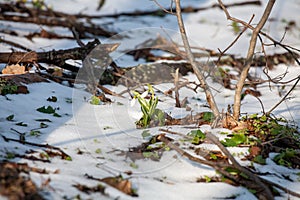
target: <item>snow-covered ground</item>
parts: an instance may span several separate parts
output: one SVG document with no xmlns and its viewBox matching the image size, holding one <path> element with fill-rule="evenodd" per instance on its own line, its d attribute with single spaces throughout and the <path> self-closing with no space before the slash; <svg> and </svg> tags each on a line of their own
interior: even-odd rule
<svg viewBox="0 0 300 200">
<path fill-rule="evenodd" d="M 83 199 L 217 199 L 233 198 L 240 199 L 257 199 L 254 195 L 245 188 L 237 187 L 224 183 L 199 183 L 196 179 L 216 175 L 215 170 L 209 167 L 192 162 L 172 151 L 165 152 L 159 162 L 146 159 L 133 161 L 121 153 L 129 148 L 137 146 L 146 141 L 142 135 L 144 130 L 136 129 L 135 122 L 141 115 L 139 105 L 130 106 L 131 97 L 126 93 L 124 98 L 107 95 L 114 103 L 101 105 L 91 105 L 88 101 L 90 94 L 80 89 L 80 85 L 73 88 L 53 82 L 47 83 L 34 83 L 27 86 L 31 93 L 14 95 L 0 96 L 0 133 L 6 137 L 19 139 L 19 135 L 12 128 L 25 134 L 26 141 L 53 145 L 61 148 L 72 157 L 72 162 L 55 157 L 50 159 L 52 163 L 46 163 L 18 158 L 10 159 L 21 163 L 25 162 L 34 167 L 44 168 L 53 172 L 59 170 L 57 174 L 52 173 L 48 174 L 30 173 L 30 177 L 40 187 L 46 179 L 51 178 L 49 185 L 44 188 L 45 196 L 49 199 L 76 199 L 77 194 Z M 155 38 L 158 32 L 180 42 L 175 15 L 162 18 L 150 16 L 131 18 L 125 17 L 95 20 L 96 23 L 105 24 L 122 35 L 126 35 L 125 39 L 101 38 L 104 43 L 121 42 L 120 49 L 133 50 L 138 45 L 150 38 Z M 184 14 L 188 35 L 194 45 L 215 50 L 226 48 L 236 36 L 231 26 L 231 22 L 227 21 L 223 12 L 218 8 L 213 8 L 196 13 Z M 129 11 L 159 9 L 151 0 L 109 0 L 100 11 L 96 12 L 97 2 L 93 0 L 77 1 L 66 0 L 58 1 L 48 0 L 55 10 L 71 13 L 100 14 L 108 14 Z M 300 2 L 293 0 L 288 1 L 276 1 L 271 17 L 275 19 L 267 23 L 264 30 L 279 41 L 284 33 L 284 28 L 289 21 L 295 21 L 297 25 L 287 32 L 283 42 L 300 49 L 300 18 L 298 14 Z M 79 191 L 73 186 L 79 183 L 89 186 L 96 186 L 99 182 L 86 178 L 85 174 L 100 178 L 121 175 L 131 181 L 139 197 L 131 197 L 109 186 L 106 186 L 107 197 L 100 193 L 87 194 Z M 258 172 L 272 172 L 266 178 L 282 185 L 296 192 L 300 192 L 300 183 L 299 170 L 295 170 L 276 165 L 269 157 L 265 166 L 256 165 Z M 50 40 L 38 38 L 34 38 L 32 42 L 24 38 L 2 34 L 1 37 L 21 43 L 29 48 L 37 50 L 64 49 L 77 46 L 74 40 Z M 284 117 L 300 126 L 300 89 L 298 85 L 291 95 L 292 98 L 280 105 L 273 113 L 277 116 Z M 283 91 L 281 86 L 265 84 L 259 85 L 258 90 L 263 94 L 260 98 L 264 104 L 265 110 L 270 110 L 281 98 L 278 92 L 287 92 L 294 82 L 285 86 Z M 11 142 L 6 142 L 0 136 L 0 160 L 6 158 L 8 153 L 21 154 L 29 150 L 35 150 L 39 151 L 37 147 Z M 206 111 L 203 92 L 195 93 L 183 87 L 180 91 L 180 98 L 187 97 L 190 106 L 194 112 L 201 112 Z M 246 6 L 229 8 L 231 15 L 248 21 L 252 14 L 256 14 L 253 23 L 257 22 L 265 6 Z M 158 107 L 175 117 L 184 116 L 191 113 L 183 109 L 175 108 L 175 99 L 159 94 L 160 101 Z M 283 80 L 289 80 L 300 75 L 299 65 L 279 65 L 269 72 L 270 77 L 274 77 L 287 71 L 289 72 Z M 232 104 L 234 92 L 216 84 L 214 86 L 219 92 L 215 92 L 217 102 L 220 108 L 226 109 L 228 104 Z M 261 105 L 257 99 L 249 95 L 243 100 L 242 113 L 261 113 Z M 246 55 L 250 36 L 246 32 L 229 52 L 242 56 Z M 24 34 L 40 30 L 39 26 L 11 24 L 4 22 L 0 22 L 0 27 L 4 29 L 10 25 Z M 132 58 L 118 52 L 112 55 L 120 66 L 131 66 L 137 64 Z M 199 7 L 205 7 L 218 2 L 207 0 L 182 1 L 183 6 L 193 5 Z M 43 106 L 52 106 L 61 117 L 57 117 L 39 112 L 35 109 Z M 231 132 L 225 129 L 213 129 L 205 125 L 199 128 L 203 131 L 208 130 L 220 137 L 224 137 L 220 132 Z M 40 127 L 41 122 L 37 119 L 49 119 L 44 123 L 49 126 L 40 130 L 40 135 L 30 135 L 30 131 Z M 185 134 L 194 129 L 180 126 L 163 127 Z M 244 148 L 228 148 L 231 152 L 240 155 L 249 152 Z M 163 91 L 168 90 L 173 84 L 161 84 L 155 87 Z M 254 68 L 250 73 L 264 77 L 261 68 Z M 275 199 L 295 199 L 297 198 L 283 193 Z M 65 29 L 42 27 L 51 30 L 70 35 Z M 120 86 L 116 87 L 106 86 L 111 90 L 119 92 L 127 88 Z M 148 133 L 155 135 L 161 133 L 157 128 L 150 128 Z M 10 47 L 0 43 L 0 51 L 10 51 Z M 268 47 L 266 52 L 271 53 L 284 51 Z M 46 100 L 53 95 L 59 100 L 55 103 Z M 192 81 L 197 79 L 194 75 L 190 74 L 185 77 Z M 169 1 L 159 1 L 165 7 L 169 6 Z M 15 115 L 12 121 L 5 119 L 11 115 Z M 22 122 L 28 126 L 16 126 L 18 122 Z M 288 176 L 294 182 L 284 179 L 283 175 Z M 224 4 L 235 2 L 227 0 Z M 238 161 L 244 156 L 237 156 Z M 204 148 L 214 148 L 209 145 Z M 257 50 L 261 49 L 258 44 Z M 240 161 L 244 164 L 250 163 Z M 129 170 L 132 174 L 128 175 Z"/>
</svg>

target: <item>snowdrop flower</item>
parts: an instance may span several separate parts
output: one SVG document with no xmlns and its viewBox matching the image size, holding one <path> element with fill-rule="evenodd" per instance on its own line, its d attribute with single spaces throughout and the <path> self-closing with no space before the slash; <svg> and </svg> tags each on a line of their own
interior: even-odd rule
<svg viewBox="0 0 300 200">
<path fill-rule="evenodd" d="M 143 92 L 141 96 L 141 98 L 144 98 L 148 95 L 149 91 L 148 90 L 144 92 Z"/>
<path fill-rule="evenodd" d="M 133 107 L 135 105 L 136 101 L 136 97 L 133 97 L 133 98 L 130 103 L 130 106 Z"/>
<path fill-rule="evenodd" d="M 137 97 L 138 98 L 142 98 L 143 99 L 148 95 L 149 91 L 148 90 L 144 92 L 140 95 L 138 92 L 133 92 L 134 94 L 134 96 L 130 103 L 130 106 L 133 107 L 135 105 Z"/>
</svg>

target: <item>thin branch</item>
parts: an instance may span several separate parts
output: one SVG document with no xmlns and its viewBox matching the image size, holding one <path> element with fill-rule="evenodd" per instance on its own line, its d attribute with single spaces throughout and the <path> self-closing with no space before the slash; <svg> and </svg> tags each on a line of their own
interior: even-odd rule
<svg viewBox="0 0 300 200">
<path fill-rule="evenodd" d="M 181 9 L 180 0 L 175 0 L 176 10 L 176 15 L 182 39 L 188 59 L 191 64 L 195 74 L 200 82 L 202 87 L 203 88 L 206 95 L 206 99 L 210 107 L 210 108 L 217 119 L 220 115 L 220 113 L 216 103 L 213 95 L 207 83 L 203 74 L 198 67 L 198 65 L 196 62 L 192 52 L 190 46 L 186 33 L 181 13 Z"/>
<path fill-rule="evenodd" d="M 152 0 L 158 7 L 166 13 L 170 14 L 175 15 L 172 8 L 172 4 L 170 7 L 170 11 L 163 7 L 161 4 L 156 1 L 158 0 Z M 172 1 L 171 0 L 172 3 L 171 4 L 174 2 Z"/>
<path fill-rule="evenodd" d="M 290 94 L 295 88 L 299 82 L 300 80 L 300 76 L 298 76 L 297 81 L 295 83 L 285 96 L 275 105 L 266 113 L 266 115 L 270 115 L 271 112 L 275 109 L 284 101 L 285 101 Z"/>
<path fill-rule="evenodd" d="M 221 58 L 228 50 L 229 49 L 235 44 L 242 35 L 248 28 L 247 26 L 244 26 L 243 30 L 239 33 L 239 34 L 226 49 L 222 51 L 221 52 L 219 49 L 220 53 L 219 57 L 216 63 L 218 64 Z M 248 24 L 252 24 L 251 23 L 255 15 L 252 15 L 251 19 L 249 20 Z"/>
<path fill-rule="evenodd" d="M 174 82 L 175 88 L 175 99 L 176 103 L 175 106 L 179 108 L 181 107 L 180 101 L 179 98 L 179 68 L 177 68 L 175 72 Z"/>
</svg>

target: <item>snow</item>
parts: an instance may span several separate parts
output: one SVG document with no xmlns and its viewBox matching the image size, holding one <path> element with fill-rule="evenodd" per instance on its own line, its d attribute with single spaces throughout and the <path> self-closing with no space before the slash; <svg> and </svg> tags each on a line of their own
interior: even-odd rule
<svg viewBox="0 0 300 200">
<path fill-rule="evenodd" d="M 26 141 L 48 144 L 59 147 L 72 157 L 72 161 L 63 160 L 57 157 L 50 159 L 52 163 L 46 163 L 19 158 L 10 159 L 20 163 L 25 162 L 34 167 L 44 168 L 53 172 L 59 169 L 59 174 L 39 174 L 31 171 L 30 176 L 39 187 L 46 179 L 51 178 L 50 184 L 43 189 L 48 199 L 61 199 L 65 197 L 72 200 L 78 193 L 82 199 L 211 199 L 233 197 L 237 199 L 257 199 L 254 195 L 243 187 L 236 187 L 223 183 L 197 183 L 197 178 L 217 175 L 212 168 L 192 162 L 172 151 L 165 152 L 159 162 L 150 160 L 135 160 L 136 168 L 132 167 L 133 161 L 127 157 L 118 155 L 118 152 L 125 151 L 146 141 L 141 135 L 143 130 L 135 128 L 135 122 L 141 115 L 139 105 L 130 106 L 131 97 L 126 93 L 124 98 L 107 95 L 114 103 L 102 105 L 91 105 L 88 101 L 91 95 L 83 90 L 79 86 L 72 88 L 51 81 L 48 83 L 35 83 L 27 85 L 30 94 L 7 95 L 8 101 L 5 96 L 0 96 L 1 105 L 0 120 L 0 133 L 6 137 L 18 139 L 19 135 L 10 128 L 26 134 Z M 121 47 L 111 56 L 122 66 L 133 66 L 145 60 L 134 62 L 131 57 L 125 56 L 123 50 L 133 50 L 145 40 L 156 37 L 158 32 L 162 35 L 171 37 L 175 41 L 181 44 L 175 17 L 169 16 L 162 18 L 148 16 L 133 18 L 120 17 L 116 19 L 94 20 L 100 24 L 104 22 L 114 22 L 110 27 L 118 31 L 123 36 L 131 36 L 120 39 L 116 37 L 104 39 L 102 43 L 110 43 L 121 42 Z M 223 12 L 217 8 L 190 14 L 184 14 L 188 33 L 193 45 L 217 50 L 226 48 L 236 36 L 233 31 Z M 100 14 L 108 14 L 138 10 L 149 10 L 158 8 L 152 1 L 144 0 L 135 1 L 131 0 L 108 0 L 102 10 L 96 11 L 98 1 L 90 0 L 80 1 L 76 0 L 52 1 L 48 0 L 55 10 L 71 13 Z M 99 193 L 84 194 L 71 185 L 79 183 L 94 187 L 99 182 L 85 178 L 85 173 L 100 178 L 120 175 L 127 176 L 137 190 L 139 197 L 131 197 L 107 185 L 105 192 L 110 196 L 105 196 Z M 299 21 L 298 11 L 300 4 L 295 0 L 277 2 L 272 16 L 278 20 L 266 23 L 266 32 L 278 39 L 282 37 L 284 29 L 283 19 Z M 269 180 L 281 184 L 293 191 L 300 192 L 299 171 L 276 165 L 272 160 L 268 158 L 266 166 L 254 165 L 259 172 L 273 172 L 263 177 Z M 51 40 L 35 38 L 32 42 L 24 38 L 1 34 L 3 38 L 17 42 L 35 50 L 46 50 L 76 47 L 76 42 L 72 40 Z M 293 98 L 280 105 L 273 113 L 277 116 L 283 117 L 300 125 L 300 99 L 299 86 L 292 93 Z M 207 111 L 204 93 L 199 90 L 197 94 L 183 87 L 180 91 L 180 98 L 188 97 L 189 105 L 195 113 Z M 278 95 L 279 87 L 271 83 L 271 87 L 266 83 L 259 86 L 258 90 L 262 93 L 261 99 L 267 111 L 282 98 Z M 259 19 L 264 7 L 252 6 L 229 8 L 231 15 L 247 21 L 252 14 L 256 14 L 253 24 Z M 160 101 L 158 107 L 174 117 L 181 117 L 191 113 L 183 109 L 174 108 L 175 100 L 158 93 Z M 27 150 L 38 150 L 34 147 L 13 142 L 6 142 L 0 136 L 0 159 L 4 159 L 8 151 L 23 154 Z M 226 109 L 228 104 L 233 104 L 233 91 L 226 89 L 216 83 L 211 83 L 220 93 L 214 92 L 218 104 L 221 109 Z M 274 77 L 288 70 L 288 74 L 283 81 L 299 76 L 299 66 L 280 65 L 269 71 L 269 76 Z M 261 113 L 261 106 L 257 99 L 246 95 L 242 107 L 242 113 Z M 246 55 L 250 37 L 246 33 L 229 52 L 242 56 Z M 299 48 L 300 44 L 299 27 L 286 35 L 284 41 L 293 46 Z M 44 122 L 50 126 L 41 130 L 41 136 L 33 136 L 29 135 L 30 130 L 37 128 L 41 125 L 36 119 L 48 119 L 52 122 Z M 37 108 L 48 105 L 57 108 L 57 113 L 62 116 L 58 117 L 37 112 Z M 40 30 L 38 26 L 14 24 L 15 29 L 27 33 Z M 191 0 L 183 1 L 183 5 L 206 6 L 216 3 L 215 1 L 202 1 Z M 221 139 L 226 137 L 219 132 L 231 132 L 225 129 L 211 129 L 208 125 L 200 126 L 201 131 L 210 130 Z M 193 130 L 193 127 L 174 126 L 165 128 L 185 134 Z M 163 91 L 170 88 L 173 84 L 161 84 L 155 87 Z M 113 91 L 117 92 L 124 91 L 125 87 L 105 86 Z M 228 148 L 232 153 L 247 152 L 245 148 Z M 251 73 L 263 76 L 261 69 L 253 68 Z M 151 135 L 161 133 L 157 128 L 149 128 Z M 277 199 L 297 198 L 283 193 Z M 0 43 L 1 51 L 10 51 L 10 47 Z M 47 97 L 56 96 L 59 102 L 48 102 Z M 64 34 L 70 34 L 64 29 L 50 28 Z M 196 77 L 192 74 L 188 74 L 185 78 L 196 81 Z M 286 181 L 281 175 L 288 175 L 294 182 Z M 14 121 L 7 121 L 5 117 L 14 114 Z M 16 126 L 17 122 L 27 123 L 28 127 Z M 0 27 L 4 28 L 10 24 L 1 21 Z M 285 89 L 286 93 L 294 82 L 290 82 Z M 169 6 L 169 1 L 161 1 L 165 7 Z M 275 52 L 274 48 L 267 48 L 268 53 Z M 215 149 L 215 146 L 203 145 L 208 149 Z M 132 171 L 132 175 L 127 175 L 125 171 Z M 224 1 L 225 4 L 237 1 Z M 243 164 L 247 163 L 236 157 Z M 79 149 L 84 154 L 78 154 Z"/>
</svg>

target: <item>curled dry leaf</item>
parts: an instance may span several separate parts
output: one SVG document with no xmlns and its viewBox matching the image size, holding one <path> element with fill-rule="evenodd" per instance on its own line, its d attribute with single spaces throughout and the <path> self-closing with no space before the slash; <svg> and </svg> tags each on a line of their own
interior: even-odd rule
<svg viewBox="0 0 300 200">
<path fill-rule="evenodd" d="M 109 177 L 101 179 L 101 181 L 111 186 L 128 195 L 133 196 L 137 196 L 137 195 L 134 191 L 132 187 L 132 185 L 130 181 L 121 177 Z"/>
<path fill-rule="evenodd" d="M 248 129 L 248 123 L 246 122 L 240 121 L 242 122 L 238 122 L 236 127 L 233 128 L 232 131 L 236 132 L 240 130 L 243 130 Z"/>
<path fill-rule="evenodd" d="M 13 65 L 15 64 L 11 65 L 7 65 L 2 71 L 2 74 L 24 74 L 26 73 L 25 68 L 25 66 L 17 64 Z"/>
<path fill-rule="evenodd" d="M 231 114 L 230 113 L 226 113 L 222 120 L 222 124 L 224 128 L 227 128 L 231 130 L 239 126 L 239 122 L 235 120 Z"/>
</svg>

